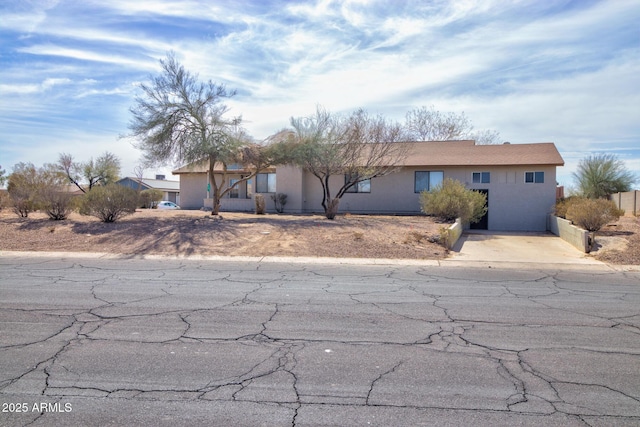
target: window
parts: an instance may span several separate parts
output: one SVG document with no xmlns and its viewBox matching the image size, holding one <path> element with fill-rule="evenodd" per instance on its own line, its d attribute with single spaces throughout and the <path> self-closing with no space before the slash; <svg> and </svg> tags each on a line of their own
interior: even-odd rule
<svg viewBox="0 0 640 427">
<path fill-rule="evenodd" d="M 472 182 L 475 183 L 490 183 L 490 172 L 474 172 L 472 175 Z"/>
<path fill-rule="evenodd" d="M 261 173 L 256 175 L 256 193 L 276 193 L 276 173 Z"/>
<path fill-rule="evenodd" d="M 430 191 L 436 187 L 437 185 L 441 184 L 444 178 L 444 174 L 443 171 L 416 171 L 414 181 L 414 192 L 419 193 L 423 191 Z"/>
<path fill-rule="evenodd" d="M 230 179 L 229 183 L 229 187 L 231 187 L 229 192 L 228 195 L 229 198 L 239 198 L 239 190 L 238 186 L 232 187 L 235 184 L 240 180 L 236 179 Z"/>
<path fill-rule="evenodd" d="M 371 181 L 370 179 L 366 179 L 359 182 L 354 185 L 348 189 L 347 188 L 346 193 L 370 193 L 371 191 Z M 351 178 L 351 176 L 349 175 L 345 175 L 345 184 L 349 182 Z"/>
<path fill-rule="evenodd" d="M 544 183 L 544 172 L 525 172 L 525 183 Z"/>
</svg>

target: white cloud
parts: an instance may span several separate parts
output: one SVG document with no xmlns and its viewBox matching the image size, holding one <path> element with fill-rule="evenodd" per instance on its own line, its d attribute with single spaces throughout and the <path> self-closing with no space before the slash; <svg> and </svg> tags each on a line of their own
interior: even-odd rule
<svg viewBox="0 0 640 427">
<path fill-rule="evenodd" d="M 103 53 L 95 51 L 69 48 L 64 47 L 51 44 L 42 44 L 23 48 L 19 48 L 17 52 L 27 53 L 37 55 L 58 56 L 73 59 L 100 62 L 114 64 L 141 69 L 153 70 L 157 68 L 153 62 L 146 58 L 136 59 L 128 58 L 123 56 Z"/>
<path fill-rule="evenodd" d="M 70 151 L 96 131 L 99 143 L 109 148 L 119 133 L 124 133 L 136 82 L 159 69 L 158 59 L 171 49 L 188 70 L 240 91 L 229 103 L 233 114 L 243 114 L 253 135 L 261 139 L 287 125 L 289 117 L 312 114 L 317 102 L 336 112 L 362 107 L 400 119 L 413 107 L 432 104 L 444 111 L 466 112 L 478 129 L 496 129 L 509 142 L 556 141 L 570 169 L 584 154 L 608 144 L 626 155 L 638 139 L 638 93 L 632 89 L 640 86 L 640 57 L 634 30 L 640 14 L 634 1 L 571 3 L 527 1 L 463 1 L 407 2 L 331 1 L 285 2 L 276 6 L 257 1 L 239 2 L 90 0 L 82 2 L 33 2 L 44 7 L 18 6 L 4 10 L 0 33 L 8 43 L 0 47 L 2 58 L 19 58 L 2 65 L 0 94 L 12 99 L 11 106 L 0 105 L 3 141 L 43 140 L 60 142 L 71 128 L 84 131 Z M 630 164 L 638 170 L 638 152 L 630 155 Z M 55 123 L 40 123 L 37 117 L 55 117 Z"/>
</svg>

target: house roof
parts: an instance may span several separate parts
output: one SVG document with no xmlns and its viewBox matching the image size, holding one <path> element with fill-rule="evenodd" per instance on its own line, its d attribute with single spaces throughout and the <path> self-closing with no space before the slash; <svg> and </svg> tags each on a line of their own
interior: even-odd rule
<svg viewBox="0 0 640 427">
<path fill-rule="evenodd" d="M 409 153 L 402 166 L 494 166 L 533 165 L 564 166 L 564 161 L 553 143 L 512 144 L 490 145 L 476 145 L 474 141 L 464 141 L 418 142 L 402 143 L 410 145 Z"/>
<path fill-rule="evenodd" d="M 180 191 L 180 182 L 171 180 L 160 180 L 156 179 L 142 178 L 140 180 L 143 184 L 149 188 L 157 189 L 165 191 L 175 192 Z M 139 178 L 135 177 L 127 177 L 123 179 L 128 179 L 136 183 L 139 181 Z"/>
<path fill-rule="evenodd" d="M 459 141 L 438 141 L 406 142 L 398 143 L 406 146 L 408 154 L 401 166 L 448 167 L 481 166 L 564 166 L 564 161 L 554 143 L 509 144 L 489 145 L 476 145 L 474 140 L 463 140 Z M 190 164 L 173 171 L 174 174 L 189 173 L 207 173 L 207 163 L 203 161 Z M 232 170 L 228 172 L 248 173 L 248 170 Z M 216 165 L 216 170 L 221 170 L 221 166 Z"/>
<path fill-rule="evenodd" d="M 208 173 L 208 161 L 199 161 L 181 167 L 171 172 L 175 175 L 195 173 Z M 234 173 L 241 174 L 249 174 L 253 172 L 253 169 L 249 168 L 245 168 L 239 165 L 228 165 L 227 169 L 227 173 L 234 174 Z M 217 163 L 214 168 L 214 172 L 222 172 L 223 168 L 221 163 Z M 265 168 L 265 172 L 271 172 L 275 171 L 275 167 L 269 167 Z"/>
</svg>

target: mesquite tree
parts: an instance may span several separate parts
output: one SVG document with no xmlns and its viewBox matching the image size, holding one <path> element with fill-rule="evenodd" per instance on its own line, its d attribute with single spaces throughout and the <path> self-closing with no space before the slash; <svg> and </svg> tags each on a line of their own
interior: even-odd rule
<svg viewBox="0 0 640 427">
<path fill-rule="evenodd" d="M 463 112 L 459 114 L 452 112 L 443 112 L 436 110 L 434 106 L 427 107 L 423 106 L 422 107 L 413 109 L 406 113 L 405 120 L 405 137 L 407 140 L 422 141 L 443 141 L 452 140 L 471 139 L 475 140 L 477 144 L 482 145 L 496 144 L 500 143 L 500 135 L 497 131 L 491 130 L 485 130 L 475 131 L 472 122 Z"/>
<path fill-rule="evenodd" d="M 91 158 L 86 162 L 78 162 L 73 159 L 73 156 L 67 153 L 61 153 L 56 167 L 58 171 L 64 174 L 69 182 L 73 184 L 84 193 L 86 193 L 96 186 L 102 186 L 114 183 L 119 179 L 120 167 L 120 159 L 114 154 L 107 151 L 95 159 Z"/>
<path fill-rule="evenodd" d="M 395 172 L 410 149 L 410 144 L 400 143 L 403 134 L 401 125 L 389 121 L 381 116 L 371 116 L 362 110 L 358 110 L 347 116 L 336 115 L 318 107 L 315 116 L 291 118 L 292 129 L 278 133 L 287 163 L 296 165 L 309 172 L 319 180 L 323 191 L 322 206 L 328 219 L 334 219 L 337 214 L 340 200 L 348 190 L 362 182 Z M 346 177 L 340 186 L 330 186 L 330 177 L 339 175 Z"/>
<path fill-rule="evenodd" d="M 178 63 L 171 53 L 166 60 L 161 60 L 162 72 L 147 84 L 141 84 L 143 95 L 136 97 L 136 103 L 130 110 L 133 116 L 129 126 L 133 136 L 138 140 L 137 147 L 145 153 L 146 164 L 165 164 L 169 162 L 181 164 L 203 161 L 207 162 L 209 181 L 213 203 L 212 216 L 219 213 L 221 198 L 239 184 L 252 178 L 265 166 L 267 159 L 261 147 L 253 143 L 241 126 L 241 117 L 226 117 L 229 109 L 223 102 L 235 95 L 235 91 L 228 91 L 225 86 L 210 81 L 202 82 Z M 253 172 L 232 184 L 227 179 L 227 166 L 236 163 L 253 167 Z"/>
</svg>

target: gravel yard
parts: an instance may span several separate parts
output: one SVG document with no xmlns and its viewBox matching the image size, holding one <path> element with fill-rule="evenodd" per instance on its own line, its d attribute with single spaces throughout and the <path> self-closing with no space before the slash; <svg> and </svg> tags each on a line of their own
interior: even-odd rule
<svg viewBox="0 0 640 427">
<path fill-rule="evenodd" d="M 258 215 L 247 213 L 222 213 L 220 219 L 202 211 L 173 211 L 141 210 L 114 223 L 105 224 L 92 217 L 73 214 L 65 221 L 50 221 L 44 214 L 35 213 L 26 218 L 20 218 L 6 209 L 0 215 L 0 250 L 21 251 L 68 251 L 130 254 L 284 256 L 344 257 L 355 258 L 440 259 L 447 256 L 447 252 L 437 241 L 441 228 L 450 225 L 438 223 L 426 216 L 378 216 L 342 215 L 331 221 L 320 215 Z"/>
<path fill-rule="evenodd" d="M 0 251 L 64 251 L 130 254 L 190 255 L 273 256 L 294 256 L 358 258 L 419 259 L 442 259 L 448 257 L 448 251 L 437 242 L 442 228 L 450 226 L 424 216 L 339 215 L 333 222 L 320 215 L 257 215 L 249 213 L 222 213 L 219 218 L 202 211 L 162 211 L 141 209 L 115 223 L 105 224 L 93 217 L 73 214 L 65 221 L 50 221 L 44 213 L 33 213 L 27 218 L 19 218 L 7 208 L 0 213 Z M 596 236 L 596 248 L 590 255 L 604 262 L 615 264 L 640 265 L 640 224 L 638 218 L 624 217 L 617 222 L 603 228 Z"/>
</svg>

